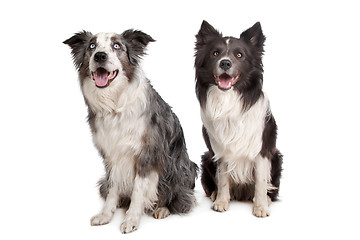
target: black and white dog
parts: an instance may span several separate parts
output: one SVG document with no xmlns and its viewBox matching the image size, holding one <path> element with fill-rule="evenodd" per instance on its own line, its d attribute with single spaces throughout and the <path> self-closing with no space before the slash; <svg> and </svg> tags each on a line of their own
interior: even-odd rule
<svg viewBox="0 0 360 240">
<path fill-rule="evenodd" d="M 129 207 L 120 229 L 124 233 L 128 233 L 137 229 L 142 213 L 146 210 L 151 212 L 155 218 L 165 218 L 171 213 L 188 213 L 196 201 L 193 191 L 197 174 L 197 165 L 189 160 L 182 129 L 178 119 L 169 106 L 158 94 L 153 88 L 144 74 L 139 64 L 148 43 L 154 41 L 152 37 L 140 31 L 128 30 L 121 34 L 111 33 L 101 33 L 94 35 L 89 32 L 82 31 L 63 42 L 71 47 L 74 63 L 79 73 L 81 89 L 88 108 L 88 121 L 92 131 L 94 144 L 103 158 L 106 171 L 105 177 L 99 181 L 100 193 L 105 200 L 104 207 L 100 213 L 91 218 L 91 225 L 100 225 L 109 223 L 117 207 Z"/>
<path fill-rule="evenodd" d="M 212 208 L 218 212 L 227 211 L 230 200 L 254 200 L 253 214 L 258 217 L 265 217 L 269 215 L 269 203 L 277 198 L 280 183 L 282 156 L 276 147 L 277 125 L 271 112 L 268 99 L 262 90 L 263 76 L 262 56 L 265 38 L 259 22 L 241 34 L 240 38 L 225 37 L 204 20 L 196 37 L 195 57 L 196 81 L 196 92 L 201 108 L 201 116 L 203 123 L 203 135 L 209 151 L 202 156 L 202 173 L 201 182 L 206 193 L 214 202 Z"/>
</svg>

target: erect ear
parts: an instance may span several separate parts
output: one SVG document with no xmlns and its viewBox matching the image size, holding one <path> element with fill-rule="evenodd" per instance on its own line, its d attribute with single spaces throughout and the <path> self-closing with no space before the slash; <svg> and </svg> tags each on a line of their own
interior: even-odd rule
<svg viewBox="0 0 360 240">
<path fill-rule="evenodd" d="M 197 49 L 208 42 L 210 40 L 215 37 L 222 37 L 222 34 L 217 31 L 214 27 L 210 25 L 207 21 L 203 20 L 199 31 L 197 35 L 196 36 L 197 41 L 196 43 L 196 47 Z"/>
<path fill-rule="evenodd" d="M 123 32 L 122 35 L 126 43 L 129 59 L 132 64 L 136 65 L 141 58 L 145 53 L 146 47 L 147 46 L 149 42 L 154 42 L 155 40 L 149 35 L 141 31 L 130 29 Z"/>
<path fill-rule="evenodd" d="M 72 54 L 75 67 L 78 69 L 80 68 L 83 62 L 87 46 L 89 42 L 93 35 L 89 32 L 82 30 L 84 31 L 79 32 L 75 34 L 70 38 L 64 41 L 63 43 L 68 45 L 70 46 L 72 50 Z"/>
<path fill-rule="evenodd" d="M 246 40 L 245 41 L 254 46 L 262 49 L 266 38 L 265 37 L 262 32 L 262 30 L 260 22 L 256 22 L 253 26 L 242 33 L 241 32 L 240 39 Z"/>
</svg>

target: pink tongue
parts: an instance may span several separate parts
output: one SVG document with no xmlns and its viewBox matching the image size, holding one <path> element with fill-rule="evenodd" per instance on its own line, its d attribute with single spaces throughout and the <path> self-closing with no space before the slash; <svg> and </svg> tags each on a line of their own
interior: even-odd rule
<svg viewBox="0 0 360 240">
<path fill-rule="evenodd" d="M 94 76 L 95 84 L 100 87 L 103 87 L 107 85 L 109 80 L 108 78 L 109 74 L 108 73 L 105 69 L 101 69 L 101 68 L 97 70 L 94 74 Z"/>
<path fill-rule="evenodd" d="M 233 77 L 232 79 L 229 75 L 225 74 L 222 74 L 219 78 L 220 81 L 218 83 L 220 87 L 226 89 L 231 87 L 232 85 L 232 81 Z"/>
<path fill-rule="evenodd" d="M 220 80 L 218 84 L 219 84 L 220 87 L 225 89 L 230 88 L 232 83 L 231 84 L 231 80 L 225 81 L 227 80 L 223 81 L 225 80 Z"/>
</svg>

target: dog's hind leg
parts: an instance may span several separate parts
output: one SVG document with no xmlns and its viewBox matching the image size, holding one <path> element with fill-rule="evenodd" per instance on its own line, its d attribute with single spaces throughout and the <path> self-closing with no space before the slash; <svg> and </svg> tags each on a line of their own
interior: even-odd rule
<svg viewBox="0 0 360 240">
<path fill-rule="evenodd" d="M 132 192 L 130 205 L 123 222 L 120 227 L 122 233 L 129 233 L 137 230 L 140 220 L 141 216 L 145 209 L 151 209 L 156 201 L 157 199 L 157 189 L 159 177 L 156 172 L 153 172 L 144 177 L 136 175 L 134 182 L 134 187 Z"/>
<path fill-rule="evenodd" d="M 214 193 L 215 194 L 215 198 L 211 200 L 215 201 L 216 196 L 216 192 L 217 188 L 216 184 L 216 180 L 215 178 L 217 169 L 217 165 L 213 160 L 213 154 L 209 151 L 202 156 L 202 160 L 201 167 L 202 171 L 201 180 L 202 186 L 205 192 L 208 197 L 213 198 Z"/>
<path fill-rule="evenodd" d="M 90 220 L 92 226 L 103 225 L 109 223 L 111 220 L 117 207 L 117 205 L 119 201 L 119 194 L 117 188 L 118 187 L 110 187 L 108 194 L 106 198 L 104 206 L 101 212 L 93 217 L 92 216 L 91 221 Z"/>
<path fill-rule="evenodd" d="M 217 162 L 214 162 L 213 157 L 214 157 L 214 153 L 212 149 L 209 137 L 206 129 L 203 125 L 202 132 L 203 130 L 203 137 L 207 146 L 209 150 L 202 155 L 201 160 L 201 171 L 202 169 L 201 181 L 203 188 L 207 196 L 214 202 L 216 198 L 217 193 L 216 178 L 216 174 L 218 165 Z"/>
<path fill-rule="evenodd" d="M 281 174 L 282 170 L 282 166 L 283 158 L 282 154 L 276 149 L 275 153 L 272 155 L 271 162 L 271 183 L 273 187 L 268 193 L 268 195 L 271 199 L 273 201 L 277 200 L 278 195 L 279 191 Z"/>
</svg>

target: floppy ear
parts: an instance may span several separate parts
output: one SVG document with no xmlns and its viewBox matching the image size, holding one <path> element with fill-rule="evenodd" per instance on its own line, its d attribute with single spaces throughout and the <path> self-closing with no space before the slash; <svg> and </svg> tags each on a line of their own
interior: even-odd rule
<svg viewBox="0 0 360 240">
<path fill-rule="evenodd" d="M 134 65 L 136 65 L 141 58 L 141 56 L 145 55 L 146 46 L 147 46 L 149 42 L 154 42 L 155 40 L 149 35 L 141 31 L 130 29 L 123 32 L 122 35 L 126 43 L 129 58 L 130 62 Z"/>
<path fill-rule="evenodd" d="M 253 26 L 242 33 L 241 32 L 240 39 L 244 40 L 255 47 L 261 48 L 260 49 L 262 52 L 265 40 L 266 39 L 264 35 L 263 34 L 260 22 L 256 22 Z"/>
<path fill-rule="evenodd" d="M 197 41 L 196 44 L 196 49 L 198 49 L 205 44 L 210 40 L 215 37 L 222 37 L 222 34 L 217 31 L 214 27 L 210 25 L 207 21 L 203 20 L 199 31 L 197 35 L 196 36 Z"/>
<path fill-rule="evenodd" d="M 87 46 L 89 42 L 93 35 L 89 32 L 83 30 L 82 32 L 79 32 L 75 34 L 70 38 L 64 41 L 63 43 L 69 45 L 72 50 L 72 54 L 75 67 L 78 69 L 80 68 L 83 62 Z"/>
</svg>

